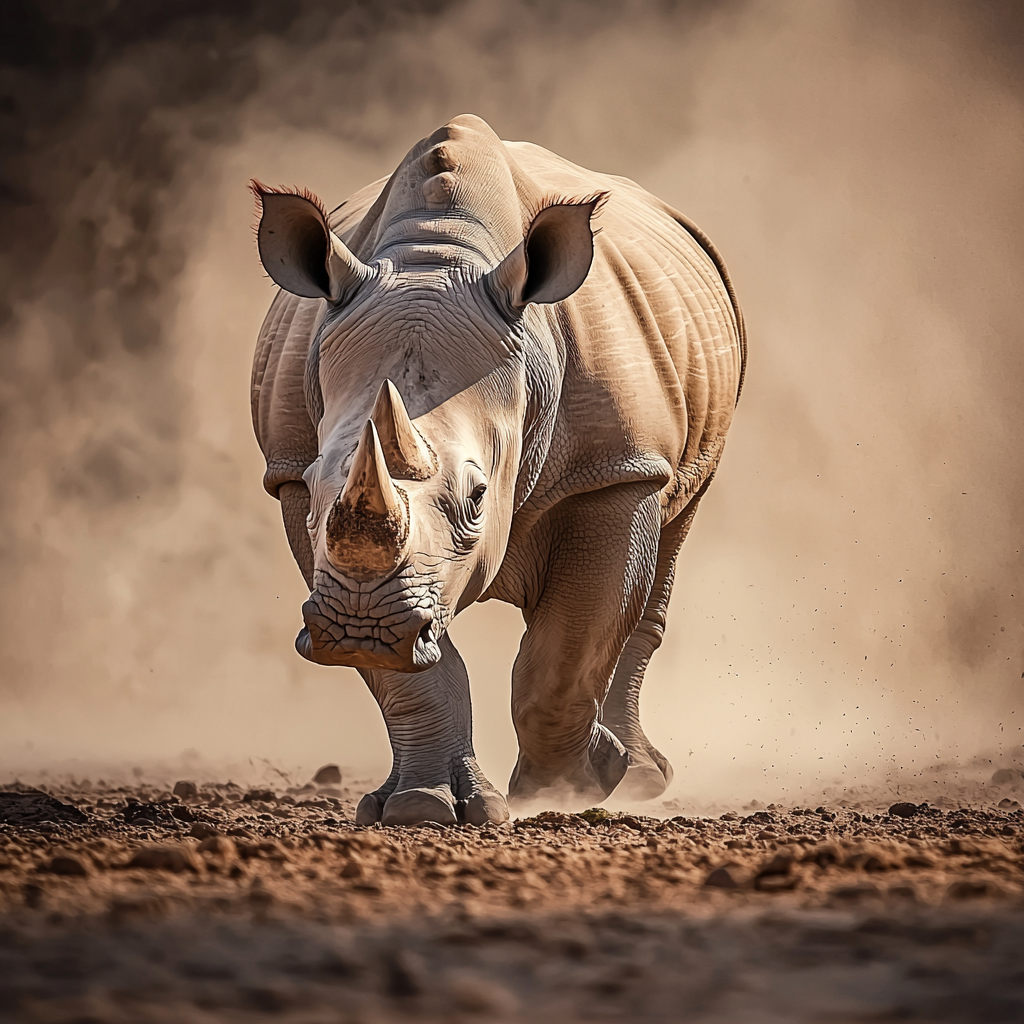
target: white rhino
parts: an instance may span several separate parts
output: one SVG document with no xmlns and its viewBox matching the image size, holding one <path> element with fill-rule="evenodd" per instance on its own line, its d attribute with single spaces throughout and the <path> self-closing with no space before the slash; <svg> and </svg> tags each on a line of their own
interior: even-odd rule
<svg viewBox="0 0 1024 1024">
<path fill-rule="evenodd" d="M 725 266 L 712 244 L 694 224 L 626 178 L 590 172 L 530 143 L 504 142 L 480 118 L 463 114 L 415 145 L 393 174 L 362 189 L 328 215 L 315 196 L 252 185 L 260 203 L 259 252 L 268 274 L 280 286 L 257 341 L 252 383 L 254 429 L 267 462 L 265 488 L 279 499 L 291 548 L 310 590 L 296 647 L 311 662 L 357 667 L 382 709 L 393 750 L 392 773 L 357 809 L 361 824 L 506 820 L 507 800 L 485 779 L 474 756 L 468 674 L 445 629 L 459 611 L 477 600 L 499 599 L 522 609 L 527 628 L 513 670 L 512 712 L 520 749 L 508 796 L 522 801 L 555 787 L 586 803 L 619 790 L 646 799 L 664 792 L 673 770 L 640 729 L 637 700 L 647 663 L 662 639 L 676 555 L 718 464 L 742 382 L 745 354 L 744 325 Z"/>
</svg>

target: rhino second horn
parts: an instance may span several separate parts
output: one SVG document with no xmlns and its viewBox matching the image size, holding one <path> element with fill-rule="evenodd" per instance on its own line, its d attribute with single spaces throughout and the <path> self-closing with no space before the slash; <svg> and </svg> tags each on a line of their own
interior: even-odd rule
<svg viewBox="0 0 1024 1024">
<path fill-rule="evenodd" d="M 437 471 L 436 457 L 425 440 L 412 422 L 400 393 L 392 382 L 386 379 L 379 389 L 371 415 L 371 419 L 377 429 L 387 463 L 392 473 L 401 478 L 416 480 L 426 480 Z"/>
<path fill-rule="evenodd" d="M 326 525 L 327 556 L 332 565 L 351 579 L 364 582 L 388 575 L 400 565 L 406 553 L 409 536 L 409 514 L 407 496 L 394 483 L 390 477 L 379 438 L 372 420 L 367 420 L 352 461 L 345 487 L 332 507 Z"/>
</svg>

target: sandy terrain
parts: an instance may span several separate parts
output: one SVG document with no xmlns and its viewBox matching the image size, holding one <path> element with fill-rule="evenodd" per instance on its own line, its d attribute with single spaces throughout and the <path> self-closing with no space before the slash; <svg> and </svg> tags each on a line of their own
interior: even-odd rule
<svg viewBox="0 0 1024 1024">
<path fill-rule="evenodd" d="M 1009 798 L 997 807 L 945 811 L 908 804 L 877 814 L 851 808 L 767 808 L 713 819 L 679 816 L 666 820 L 597 810 L 578 815 L 550 812 L 497 827 L 358 828 L 352 824 L 354 792 L 335 784 L 275 791 L 177 784 L 177 794 L 151 787 L 74 786 L 0 791 L 0 1020 L 102 1024 L 108 1022 L 273 1020 L 292 1022 L 655 1020 L 713 1022 L 1024 1021 L 1024 811 Z"/>
</svg>

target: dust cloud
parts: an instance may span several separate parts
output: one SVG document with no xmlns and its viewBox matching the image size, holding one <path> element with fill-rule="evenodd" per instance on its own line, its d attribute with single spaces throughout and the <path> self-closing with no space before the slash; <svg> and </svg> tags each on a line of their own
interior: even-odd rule
<svg viewBox="0 0 1024 1024">
<path fill-rule="evenodd" d="M 171 9 L 55 1 L 11 6 L 0 83 L 4 159 L 0 413 L 3 435 L 0 769 L 9 776 L 63 770 L 259 774 L 275 770 L 300 775 L 329 760 L 368 776 L 385 771 L 390 756 L 380 715 L 355 671 L 312 667 L 291 650 L 304 592 L 263 474 L 249 419 L 248 378 L 253 341 L 273 291 L 255 256 L 246 178 L 309 186 L 330 205 L 394 167 L 411 144 L 460 111 L 481 114 L 503 137 L 536 141 L 583 165 L 633 178 L 695 219 L 724 251 L 748 319 L 751 354 L 746 387 L 722 467 L 682 555 L 667 639 L 647 675 L 645 727 L 677 768 L 668 798 L 690 808 L 719 802 L 982 794 L 995 768 L 1024 768 L 1024 638 L 1019 610 L 1021 451 L 1019 299 L 1024 148 L 1021 69 L 1012 63 L 1023 21 L 1011 3 L 586 3 L 180 4 Z M 473 676 L 477 746 L 484 769 L 502 786 L 516 757 L 507 676 L 522 627 L 517 611 L 493 603 L 471 609 L 452 628 Z"/>
</svg>

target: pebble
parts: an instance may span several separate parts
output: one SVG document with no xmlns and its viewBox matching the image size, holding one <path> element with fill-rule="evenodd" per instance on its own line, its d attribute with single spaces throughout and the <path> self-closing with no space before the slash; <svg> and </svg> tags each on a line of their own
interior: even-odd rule
<svg viewBox="0 0 1024 1024">
<path fill-rule="evenodd" d="M 228 837 L 214 833 L 203 840 L 197 847 L 198 852 L 209 854 L 225 861 L 237 859 L 238 853 L 235 843 Z"/>
<path fill-rule="evenodd" d="M 89 871 L 85 863 L 77 857 L 67 854 L 54 856 L 44 869 L 50 873 L 58 875 L 83 877 L 88 875 Z"/>
<path fill-rule="evenodd" d="M 910 818 L 915 816 L 921 812 L 922 808 L 919 806 L 909 802 L 897 802 L 889 807 L 888 812 L 889 815 L 903 818 Z"/>
<path fill-rule="evenodd" d="M 334 764 L 328 764 L 321 767 L 315 774 L 312 781 L 318 786 L 324 786 L 339 785 L 342 781 L 342 774 L 338 765 Z"/>
<path fill-rule="evenodd" d="M 758 877 L 763 877 L 771 875 L 785 875 L 790 873 L 792 869 L 794 861 L 793 855 L 788 851 L 780 851 L 760 868 L 758 873 Z"/>
<path fill-rule="evenodd" d="M 740 886 L 738 869 L 734 866 L 728 865 L 724 865 L 710 872 L 704 881 L 704 885 L 708 887 L 728 889 L 736 889 Z"/>
<path fill-rule="evenodd" d="M 128 868 L 137 868 L 161 870 L 165 870 L 175 873 L 197 870 L 197 865 L 189 852 L 182 848 L 170 846 L 150 846 L 137 851 L 128 863 Z"/>
<path fill-rule="evenodd" d="M 196 783 L 189 781 L 181 780 L 175 783 L 172 791 L 173 795 L 183 799 L 188 799 L 197 797 L 199 792 Z"/>
</svg>

